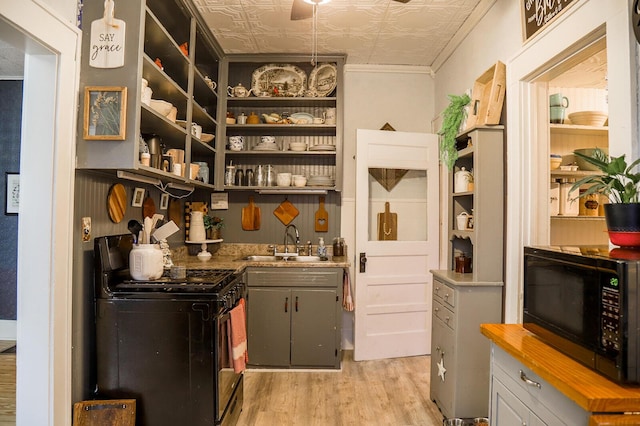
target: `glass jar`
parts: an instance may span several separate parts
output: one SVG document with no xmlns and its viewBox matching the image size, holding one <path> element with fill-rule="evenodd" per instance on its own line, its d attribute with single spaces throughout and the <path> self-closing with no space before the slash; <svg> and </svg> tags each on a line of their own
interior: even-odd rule
<svg viewBox="0 0 640 426">
<path fill-rule="evenodd" d="M 232 186 L 234 185 L 235 173 L 235 166 L 229 164 L 226 168 L 224 183 L 225 186 Z"/>
<path fill-rule="evenodd" d="M 344 239 L 339 237 L 335 237 L 333 241 L 333 256 L 337 257 L 341 257 L 344 256 Z"/>
</svg>

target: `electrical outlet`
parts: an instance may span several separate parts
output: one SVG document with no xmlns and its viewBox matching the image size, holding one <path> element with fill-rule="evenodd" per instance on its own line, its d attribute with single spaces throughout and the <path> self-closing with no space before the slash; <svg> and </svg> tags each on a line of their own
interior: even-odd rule
<svg viewBox="0 0 640 426">
<path fill-rule="evenodd" d="M 83 217 L 82 220 L 82 240 L 83 242 L 87 242 L 91 240 L 91 217 Z"/>
</svg>

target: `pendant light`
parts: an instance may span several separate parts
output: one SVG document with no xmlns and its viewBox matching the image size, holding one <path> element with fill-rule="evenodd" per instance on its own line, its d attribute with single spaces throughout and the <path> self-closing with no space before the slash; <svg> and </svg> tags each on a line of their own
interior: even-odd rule
<svg viewBox="0 0 640 426">
<path fill-rule="evenodd" d="M 312 44 L 311 65 L 315 66 L 317 62 L 317 27 L 317 7 L 320 5 L 325 4 L 330 2 L 330 0 L 304 0 L 304 2 L 313 5 L 312 22 Z"/>
</svg>

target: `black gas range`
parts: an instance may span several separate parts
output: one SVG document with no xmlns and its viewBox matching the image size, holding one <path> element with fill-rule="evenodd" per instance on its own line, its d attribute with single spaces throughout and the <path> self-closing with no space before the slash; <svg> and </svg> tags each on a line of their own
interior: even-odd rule
<svg viewBox="0 0 640 426">
<path fill-rule="evenodd" d="M 126 234 L 96 238 L 94 246 L 96 273 L 95 291 L 96 321 L 96 396 L 103 398 L 135 398 L 137 402 L 137 425 L 169 426 L 178 424 L 201 425 L 234 425 L 242 409 L 243 393 L 243 375 L 233 371 L 229 345 L 230 312 L 244 295 L 245 287 L 241 276 L 229 269 L 215 270 L 201 269 L 187 270 L 185 279 L 173 279 L 166 275 L 157 280 L 145 281 L 132 280 L 128 271 L 128 258 L 133 242 L 132 235 Z"/>
</svg>

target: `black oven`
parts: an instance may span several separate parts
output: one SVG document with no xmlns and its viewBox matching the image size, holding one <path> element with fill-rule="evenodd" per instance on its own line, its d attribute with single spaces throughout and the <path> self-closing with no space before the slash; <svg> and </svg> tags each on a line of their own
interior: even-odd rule
<svg viewBox="0 0 640 426">
<path fill-rule="evenodd" d="M 620 249 L 609 250 L 607 246 L 588 246 L 584 247 L 524 247 L 524 295 L 523 326 L 557 349 L 617 382 L 636 383 L 640 382 L 640 340 L 640 325 L 638 309 L 640 305 L 639 282 L 640 251 Z"/>
<path fill-rule="evenodd" d="M 231 270 L 188 270 L 186 279 L 176 280 L 165 277 L 152 281 L 132 281 L 127 273 L 128 253 L 131 246 L 130 234 L 97 238 L 95 242 L 96 270 L 96 396 L 108 398 L 135 398 L 137 402 L 137 425 L 158 426 L 183 424 L 194 425 L 231 425 L 236 423 L 243 403 L 243 373 L 234 373 L 229 348 L 229 312 L 244 295 L 244 285 L 241 278 Z"/>
</svg>

